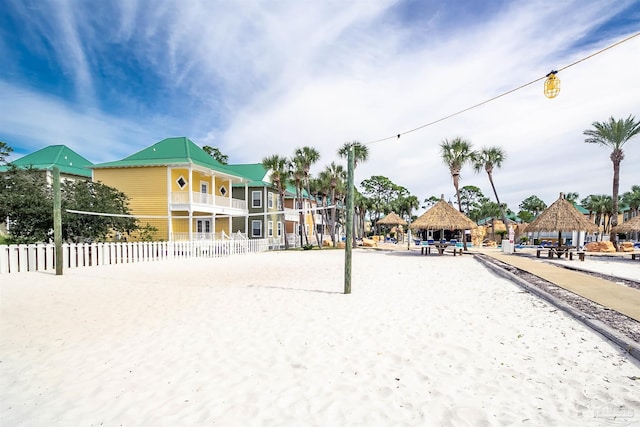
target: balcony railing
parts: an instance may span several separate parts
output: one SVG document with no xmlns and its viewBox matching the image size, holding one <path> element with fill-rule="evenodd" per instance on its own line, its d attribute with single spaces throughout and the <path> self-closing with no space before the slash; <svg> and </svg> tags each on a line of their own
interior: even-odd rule
<svg viewBox="0 0 640 427">
<path fill-rule="evenodd" d="M 191 203 L 215 207 L 224 207 L 242 210 L 246 210 L 246 201 L 222 196 L 218 196 L 196 192 L 191 192 Z M 189 192 L 171 192 L 171 200 L 172 204 L 189 204 Z"/>
</svg>

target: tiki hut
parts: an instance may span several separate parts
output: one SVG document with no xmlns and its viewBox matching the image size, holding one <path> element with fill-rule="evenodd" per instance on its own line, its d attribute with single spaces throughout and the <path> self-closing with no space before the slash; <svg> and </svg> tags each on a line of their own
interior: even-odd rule
<svg viewBox="0 0 640 427">
<path fill-rule="evenodd" d="M 473 221 L 450 205 L 442 199 L 441 199 L 426 212 L 418 218 L 411 224 L 410 228 L 414 229 L 429 230 L 441 230 L 445 229 L 456 230 L 463 230 L 476 228 L 477 226 Z"/>
<path fill-rule="evenodd" d="M 408 223 L 399 216 L 393 212 L 391 212 L 383 218 L 377 221 L 376 225 L 382 225 L 391 227 L 406 226 Z M 396 233 L 396 239 L 399 234 L 401 233 Z"/>
<path fill-rule="evenodd" d="M 621 224 L 616 225 L 612 230 L 616 233 L 623 233 L 640 232 L 640 216 L 637 216 Z"/>
<path fill-rule="evenodd" d="M 560 197 L 526 227 L 526 232 L 534 232 L 545 231 L 549 232 L 558 231 L 558 243 L 560 246 L 562 232 L 580 231 L 591 232 L 597 232 L 598 228 L 595 224 L 588 221 L 576 208 L 573 204 L 564 199 L 564 194 L 560 192 Z"/>
</svg>

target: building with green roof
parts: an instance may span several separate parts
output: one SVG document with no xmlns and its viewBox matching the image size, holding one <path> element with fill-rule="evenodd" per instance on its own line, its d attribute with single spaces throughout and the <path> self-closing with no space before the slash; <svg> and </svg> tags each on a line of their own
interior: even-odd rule
<svg viewBox="0 0 640 427">
<path fill-rule="evenodd" d="M 164 139 L 148 147 L 120 160 L 93 165 L 93 180 L 98 181 L 124 192 L 130 198 L 130 209 L 142 225 L 146 222 L 157 229 L 154 238 L 163 240 L 178 241 L 222 238 L 233 233 L 232 218 L 246 218 L 248 213 L 246 199 L 249 180 L 214 159 L 186 136 Z M 233 198 L 233 186 L 245 187 L 245 197 Z"/>
<path fill-rule="evenodd" d="M 90 167 L 94 164 L 65 145 L 51 145 L 34 152 L 26 155 L 10 163 L 10 164 L 19 168 L 31 168 L 44 171 L 47 175 L 47 181 L 51 184 L 53 168 L 58 167 L 60 171 L 61 178 L 69 180 L 78 179 L 90 179 L 92 175 Z M 0 172 L 4 172 L 8 170 L 9 166 L 0 166 Z"/>
</svg>

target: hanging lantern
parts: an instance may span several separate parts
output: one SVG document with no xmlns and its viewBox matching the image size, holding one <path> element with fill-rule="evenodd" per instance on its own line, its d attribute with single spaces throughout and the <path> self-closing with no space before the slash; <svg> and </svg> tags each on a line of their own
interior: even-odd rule
<svg viewBox="0 0 640 427">
<path fill-rule="evenodd" d="M 560 90 L 560 80 L 556 77 L 557 71 L 552 71 L 546 75 L 547 78 L 544 83 L 544 93 L 546 97 L 551 98 L 555 98 L 559 94 Z"/>
</svg>

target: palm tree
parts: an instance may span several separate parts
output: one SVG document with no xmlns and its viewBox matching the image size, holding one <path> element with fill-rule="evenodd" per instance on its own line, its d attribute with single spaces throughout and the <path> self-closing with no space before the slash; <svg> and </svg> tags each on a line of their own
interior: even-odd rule
<svg viewBox="0 0 640 427">
<path fill-rule="evenodd" d="M 330 202 L 332 206 L 331 213 L 331 228 L 332 232 L 331 236 L 334 248 L 337 244 L 335 237 L 336 215 L 336 205 L 338 200 L 346 179 L 346 172 L 343 166 L 334 162 L 329 165 L 325 169 L 321 174 L 321 180 L 327 182 L 330 187 Z"/>
<path fill-rule="evenodd" d="M 608 122 L 592 122 L 593 129 L 587 129 L 582 133 L 587 136 L 584 143 L 593 143 L 613 149 L 610 155 L 613 166 L 613 183 L 612 200 L 613 204 L 612 209 L 613 213 L 612 226 L 617 225 L 618 219 L 618 203 L 619 181 L 620 165 L 625 156 L 622 148 L 627 141 L 640 133 L 640 122 L 636 122 L 634 117 L 630 115 L 627 119 L 616 120 L 611 116 Z M 615 231 L 610 233 L 610 240 L 618 250 L 618 248 Z"/>
<path fill-rule="evenodd" d="M 296 149 L 294 157 L 296 163 L 300 164 L 304 173 L 304 182 L 308 197 L 311 198 L 310 185 L 310 170 L 311 166 L 319 161 L 320 155 L 316 149 L 311 147 L 306 146 L 301 148 Z M 312 212 L 312 226 L 320 249 L 321 247 L 321 243 L 316 229 L 315 216 L 315 212 Z"/>
<path fill-rule="evenodd" d="M 613 205 L 611 197 L 606 195 L 589 195 L 588 197 L 582 200 L 583 207 L 589 211 L 589 216 L 594 218 L 594 223 L 599 227 L 603 226 L 603 235 L 608 229 L 608 217 L 607 219 L 608 212 L 612 211 L 612 205 Z"/>
<path fill-rule="evenodd" d="M 304 185 L 304 170 L 301 162 L 295 157 L 289 162 L 292 174 L 293 183 L 296 189 L 296 194 L 295 205 L 298 210 L 299 220 L 299 228 L 298 233 L 300 237 L 300 245 L 308 244 L 308 237 L 305 228 L 305 219 L 303 206 L 304 202 L 302 192 Z M 305 240 L 303 244 L 303 239 Z"/>
<path fill-rule="evenodd" d="M 631 191 L 623 193 L 622 197 L 622 201 L 627 205 L 628 205 L 631 211 L 633 217 L 639 215 L 640 203 L 640 185 L 632 185 Z"/>
<path fill-rule="evenodd" d="M 358 164 L 368 161 L 369 153 L 368 146 L 357 141 L 352 141 L 350 142 L 345 142 L 342 147 L 337 151 L 338 155 L 343 158 L 348 159 L 348 154 L 351 149 L 353 149 L 354 157 L 354 170 L 357 168 Z M 356 233 L 353 233 L 353 245 L 356 246 Z M 355 191 L 355 187 L 353 190 Z M 355 212 L 355 205 L 354 210 Z"/>
<path fill-rule="evenodd" d="M 354 202 L 355 216 L 357 218 L 358 222 L 356 229 L 356 237 L 363 238 L 365 234 L 364 224 L 365 218 L 369 203 L 368 199 L 360 192 L 355 188 Z"/>
<path fill-rule="evenodd" d="M 565 199 L 573 204 L 577 204 L 577 202 L 579 198 L 579 193 L 575 192 L 568 192 L 566 193 L 565 194 Z"/>
<path fill-rule="evenodd" d="M 284 200 L 287 183 L 291 175 L 289 164 L 287 159 L 278 155 L 273 155 L 263 159 L 262 162 L 263 167 L 271 172 L 271 180 L 277 190 L 279 195 L 280 204 L 284 209 Z M 284 236 L 285 249 L 289 249 L 287 234 L 285 225 Z"/>
<path fill-rule="evenodd" d="M 348 153 L 351 147 L 353 147 L 354 153 L 354 168 L 357 168 L 358 164 L 368 161 L 369 153 L 368 146 L 356 141 L 351 142 L 345 142 L 342 147 L 338 151 L 338 155 L 342 158 L 348 159 Z"/>
<path fill-rule="evenodd" d="M 639 215 L 640 205 L 640 185 L 633 185 L 630 192 L 625 192 L 622 196 L 622 200 L 630 209 L 630 217 L 634 217 Z M 637 241 L 637 231 L 635 237 Z"/>
<path fill-rule="evenodd" d="M 483 147 L 472 159 L 474 169 L 477 174 L 483 169 L 485 170 L 487 174 L 498 205 L 502 220 L 506 228 L 508 226 L 505 212 L 497 194 L 492 174 L 494 167 L 500 168 L 506 159 L 506 155 L 502 149 L 498 147 Z"/>
<path fill-rule="evenodd" d="M 462 212 L 459 184 L 460 173 L 463 166 L 467 163 L 472 161 L 475 157 L 475 152 L 473 151 L 471 142 L 459 137 L 457 137 L 450 141 L 446 139 L 440 144 L 442 158 L 444 162 L 449 168 L 453 179 L 453 183 L 455 188 L 458 205 L 460 212 Z M 466 241 L 466 235 L 463 239 L 463 247 L 465 251 L 467 250 Z"/>
<path fill-rule="evenodd" d="M 408 193 L 399 198 L 396 202 L 396 206 L 399 215 L 408 221 L 407 231 L 411 223 L 412 211 L 420 207 L 420 202 L 416 195 L 412 195 Z M 411 240 L 407 237 L 407 248 L 410 249 L 410 244 Z M 409 237 L 409 234 L 406 235 Z"/>
</svg>

